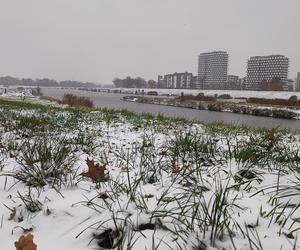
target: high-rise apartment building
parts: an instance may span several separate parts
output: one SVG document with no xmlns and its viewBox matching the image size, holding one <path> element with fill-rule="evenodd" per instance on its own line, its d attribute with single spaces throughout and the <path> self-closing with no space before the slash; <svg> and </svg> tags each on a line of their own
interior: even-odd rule
<svg viewBox="0 0 300 250">
<path fill-rule="evenodd" d="M 199 55 L 198 64 L 198 81 L 197 88 L 202 89 L 207 89 L 205 88 L 214 89 L 223 89 L 227 81 L 228 65 L 228 59 L 229 57 L 227 52 L 223 51 L 213 51 L 215 52 L 202 53 Z"/>
<path fill-rule="evenodd" d="M 279 81 L 284 84 L 287 83 L 288 75 L 289 63 L 289 59 L 282 55 L 272 55 L 268 56 L 258 56 L 252 57 L 248 60 L 247 69 L 247 81 L 246 88 L 252 90 L 257 90 L 261 89 L 262 84 L 269 83 L 273 81 Z"/>
<path fill-rule="evenodd" d="M 295 80 L 295 91 L 300 91 L 300 72 L 297 73 L 297 78 Z"/>
</svg>

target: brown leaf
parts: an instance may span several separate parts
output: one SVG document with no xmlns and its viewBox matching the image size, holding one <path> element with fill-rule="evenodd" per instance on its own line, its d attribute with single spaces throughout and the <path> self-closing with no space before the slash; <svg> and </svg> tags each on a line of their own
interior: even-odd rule
<svg viewBox="0 0 300 250">
<path fill-rule="evenodd" d="M 87 177 L 91 178 L 94 182 L 103 182 L 107 180 L 107 178 L 105 174 L 106 167 L 105 165 L 101 166 L 99 164 L 95 164 L 93 160 L 89 160 L 89 158 L 87 158 L 86 162 L 89 169 L 88 168 L 88 172 L 81 173 L 81 175 Z"/>
<path fill-rule="evenodd" d="M 176 174 L 180 172 L 183 168 L 183 167 L 179 165 L 179 164 L 174 161 L 172 161 L 172 173 Z"/>
<path fill-rule="evenodd" d="M 18 218 L 18 222 L 22 222 L 24 219 L 22 215 L 19 215 Z"/>
<path fill-rule="evenodd" d="M 106 192 L 103 192 L 99 194 L 99 198 L 102 198 L 100 199 L 106 200 L 108 197 L 109 199 L 109 197 Z"/>
<path fill-rule="evenodd" d="M 147 194 L 146 193 L 145 198 L 153 198 L 155 196 L 152 194 Z"/>
<path fill-rule="evenodd" d="M 14 209 L 10 215 L 8 220 L 14 220 L 16 215 L 16 210 Z"/>
<path fill-rule="evenodd" d="M 172 173 L 176 174 L 180 172 L 182 169 L 182 167 L 178 165 L 173 165 L 172 169 Z"/>
<path fill-rule="evenodd" d="M 15 242 L 15 244 L 16 250 L 37 250 L 37 246 L 33 241 L 33 237 L 35 237 L 31 234 L 29 234 L 25 236 L 21 236 L 18 241 Z"/>
<path fill-rule="evenodd" d="M 46 212 L 47 217 L 48 216 L 52 214 L 51 210 L 47 207 Z"/>
<path fill-rule="evenodd" d="M 286 234 L 285 234 L 287 238 L 292 239 L 294 239 L 295 238 L 293 234 L 292 233 L 291 231 L 290 233 Z"/>
<path fill-rule="evenodd" d="M 165 150 L 161 150 L 159 153 L 159 155 L 165 156 L 166 154 L 167 156 L 167 151 Z"/>
<path fill-rule="evenodd" d="M 156 226 L 155 224 L 151 223 L 147 223 L 145 224 L 140 224 L 137 228 L 138 231 L 150 230 L 154 230 Z"/>
</svg>

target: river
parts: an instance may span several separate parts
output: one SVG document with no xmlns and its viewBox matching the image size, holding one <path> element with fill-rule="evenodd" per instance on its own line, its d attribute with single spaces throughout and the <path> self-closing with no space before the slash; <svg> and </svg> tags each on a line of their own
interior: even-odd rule
<svg viewBox="0 0 300 250">
<path fill-rule="evenodd" d="M 176 107 L 130 102 L 126 102 L 121 100 L 124 94 L 107 93 L 84 91 L 73 89 L 43 88 L 42 89 L 43 95 L 61 99 L 65 93 L 70 93 L 76 95 L 89 97 L 97 108 L 124 109 L 138 113 L 162 114 L 167 117 L 171 117 L 184 118 L 192 121 L 196 121 L 206 123 L 222 122 L 227 124 L 240 125 L 244 125 L 255 128 L 286 128 L 290 130 L 295 131 L 300 129 L 300 121 L 298 120 L 277 119 L 273 118 L 238 114 L 226 112 L 217 112 Z"/>
</svg>

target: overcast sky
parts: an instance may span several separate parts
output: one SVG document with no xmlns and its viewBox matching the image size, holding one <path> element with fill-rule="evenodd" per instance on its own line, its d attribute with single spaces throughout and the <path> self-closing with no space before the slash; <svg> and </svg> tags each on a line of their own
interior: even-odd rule
<svg viewBox="0 0 300 250">
<path fill-rule="evenodd" d="M 0 75 L 37 78 L 45 77 L 60 80 L 68 79 L 84 81 L 90 81 L 109 84 L 114 77 L 139 76 L 149 79 L 157 79 L 158 74 L 189 71 L 196 74 L 197 70 L 197 56 L 202 52 L 217 50 L 226 50 L 229 54 L 229 74 L 237 74 L 244 77 L 246 73 L 246 62 L 249 56 L 275 54 L 282 54 L 290 57 L 290 78 L 294 78 L 300 69 L 300 0 L 0 0 Z"/>
</svg>

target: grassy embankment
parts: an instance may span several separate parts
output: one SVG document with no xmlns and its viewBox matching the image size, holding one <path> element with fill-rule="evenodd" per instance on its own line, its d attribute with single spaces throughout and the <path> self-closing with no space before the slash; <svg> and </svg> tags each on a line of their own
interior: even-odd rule
<svg viewBox="0 0 300 250">
<path fill-rule="evenodd" d="M 88 245 L 89 239 L 82 236 L 88 231 L 93 231 L 90 235 L 100 246 L 104 244 L 108 248 L 114 245 L 120 249 L 144 249 L 144 244 L 151 249 L 186 249 L 205 249 L 209 246 L 239 249 L 245 245 L 250 249 L 280 249 L 297 248 L 297 233 L 300 227 L 299 199 L 300 193 L 300 149 L 299 136 L 283 130 L 256 129 L 220 124 L 196 124 L 180 119 L 173 119 L 145 114 L 139 115 L 127 111 L 93 110 L 74 108 L 60 108 L 22 102 L 0 100 L 1 115 L 0 120 L 0 182 L 4 189 L 14 200 L 17 206 L 11 206 L 9 200 L 1 201 L 12 215 L 21 215 L 34 221 L 37 214 L 46 209 L 46 205 L 39 198 L 43 193 L 53 189 L 57 192 L 57 196 L 68 200 L 68 190 L 81 189 L 90 190 L 85 199 L 78 197 L 78 202 L 74 206 L 81 204 L 97 213 L 89 218 L 90 224 L 85 227 L 78 228 L 78 234 Z M 10 186 L 9 178 L 19 182 Z M 86 162 L 82 161 L 82 157 L 89 158 Z M 39 235 L 38 231 L 33 230 L 33 234 Z M 89 173 L 83 170 L 89 168 Z"/>
</svg>

